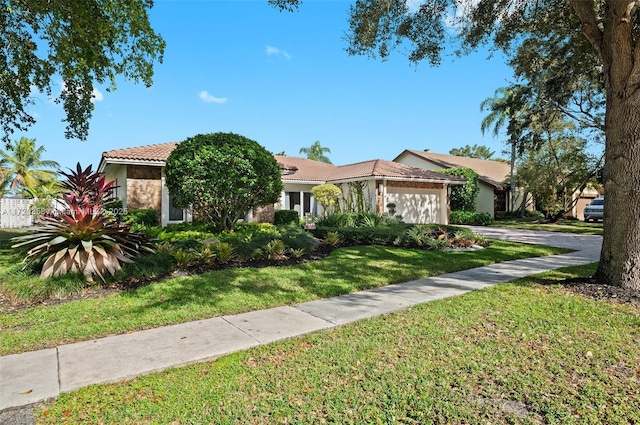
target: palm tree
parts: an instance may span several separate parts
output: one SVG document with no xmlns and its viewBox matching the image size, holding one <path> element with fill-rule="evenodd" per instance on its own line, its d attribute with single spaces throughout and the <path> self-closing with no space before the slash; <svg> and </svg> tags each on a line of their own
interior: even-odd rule
<svg viewBox="0 0 640 425">
<path fill-rule="evenodd" d="M 8 192 L 7 187 L 9 185 L 10 177 L 11 177 L 10 170 L 6 166 L 6 160 L 0 155 L 0 197 L 4 196 Z"/>
<path fill-rule="evenodd" d="M 11 144 L 8 152 L 0 150 L 0 162 L 5 164 L 8 172 L 9 189 L 15 192 L 18 188 L 31 189 L 44 182 L 55 180 L 59 166 L 57 162 L 49 160 L 43 160 L 42 156 L 45 151 L 44 146 L 36 147 L 35 140 L 23 137 Z"/>
<path fill-rule="evenodd" d="M 326 147 L 322 147 L 319 141 L 315 141 L 310 147 L 306 148 L 301 148 L 299 152 L 302 154 L 306 154 L 308 159 L 326 163 L 331 164 L 330 159 L 324 153 L 331 153 L 330 149 Z"/>
<path fill-rule="evenodd" d="M 525 99 L 528 91 L 526 87 L 519 85 L 513 85 L 509 87 L 501 87 L 496 90 L 493 98 L 487 98 L 480 105 L 481 111 L 488 110 L 489 114 L 482 120 L 481 127 L 482 134 L 491 127 L 493 127 L 492 132 L 494 136 L 498 136 L 502 128 L 506 126 L 509 143 L 511 146 L 510 175 L 511 211 L 514 211 L 515 205 L 515 180 L 514 173 L 516 157 L 516 147 L 527 126 L 528 121 L 524 117 L 528 108 Z"/>
</svg>

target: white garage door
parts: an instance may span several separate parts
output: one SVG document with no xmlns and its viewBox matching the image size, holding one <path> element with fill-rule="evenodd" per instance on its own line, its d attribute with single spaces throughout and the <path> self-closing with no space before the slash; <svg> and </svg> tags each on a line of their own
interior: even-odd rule
<svg viewBox="0 0 640 425">
<path fill-rule="evenodd" d="M 438 221 L 440 208 L 439 195 L 438 191 L 423 189 L 387 188 L 387 203 L 396 203 L 396 214 L 402 215 L 402 220 L 407 223 L 437 223 Z"/>
</svg>

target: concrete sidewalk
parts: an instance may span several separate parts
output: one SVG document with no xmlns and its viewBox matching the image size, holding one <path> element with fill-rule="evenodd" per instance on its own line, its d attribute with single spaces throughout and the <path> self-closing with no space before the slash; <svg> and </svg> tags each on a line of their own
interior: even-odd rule
<svg viewBox="0 0 640 425">
<path fill-rule="evenodd" d="M 533 274 L 568 266 L 590 263 L 599 260 L 601 237 L 568 235 L 548 232 L 515 231 L 490 228 L 473 228 L 486 236 L 580 249 L 576 252 L 560 255 L 511 261 L 439 276 L 301 304 L 215 318 L 60 346 L 55 348 L 0 357 L 0 411 L 56 397 L 60 393 L 74 390 L 94 383 L 113 382 L 184 364 L 214 359 L 220 356 L 259 345 L 391 312 L 429 301 L 449 297 Z"/>
</svg>

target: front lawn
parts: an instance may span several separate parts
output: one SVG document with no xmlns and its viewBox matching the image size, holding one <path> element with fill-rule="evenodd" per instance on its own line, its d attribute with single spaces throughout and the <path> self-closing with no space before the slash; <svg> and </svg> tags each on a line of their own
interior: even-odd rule
<svg viewBox="0 0 640 425">
<path fill-rule="evenodd" d="M 595 300 L 571 293 L 559 285 L 549 285 L 549 281 L 593 274 L 594 264 L 550 273 L 425 304 L 395 313 L 222 357 L 216 361 L 191 365 L 114 384 L 93 386 L 59 396 L 58 400 L 38 411 L 41 423 L 256 423 L 404 423 L 409 424 L 450 423 L 486 424 L 581 423 L 623 424 L 640 422 L 640 347 L 637 343 L 640 315 L 637 307 Z M 360 255 L 348 250 L 348 255 Z"/>
<path fill-rule="evenodd" d="M 517 244 L 504 241 L 492 241 L 489 247 L 474 251 L 430 251 L 392 247 L 376 247 L 366 246 L 343 248 L 333 251 L 330 256 L 324 259 L 294 266 L 255 268 L 235 268 L 215 271 L 199 275 L 168 279 L 134 290 L 114 294 L 101 298 L 79 300 L 57 305 L 43 305 L 0 316 L 0 355 L 29 351 L 79 341 L 217 316 L 298 303 L 475 267 L 508 260 L 562 253 L 567 250 L 542 246 Z"/>
<path fill-rule="evenodd" d="M 547 223 L 542 219 L 538 217 L 526 217 L 522 218 L 500 219 L 495 221 L 491 226 L 498 227 L 509 227 L 532 230 L 540 230 L 580 234 L 591 235 L 602 235 L 602 223 L 588 223 L 573 219 L 561 219 L 554 223 Z"/>
</svg>

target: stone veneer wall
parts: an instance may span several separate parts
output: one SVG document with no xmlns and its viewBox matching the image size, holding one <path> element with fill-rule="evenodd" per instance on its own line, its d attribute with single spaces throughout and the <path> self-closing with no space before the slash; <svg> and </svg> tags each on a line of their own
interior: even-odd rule
<svg viewBox="0 0 640 425">
<path fill-rule="evenodd" d="M 161 212 L 162 192 L 161 167 L 151 166 L 139 166 L 129 165 L 127 168 L 127 208 L 132 209 L 155 209 L 160 219 Z"/>
<path fill-rule="evenodd" d="M 253 221 L 257 222 L 266 223 L 274 223 L 275 210 L 274 205 L 266 205 L 268 206 L 258 207 L 253 210 Z"/>
</svg>

